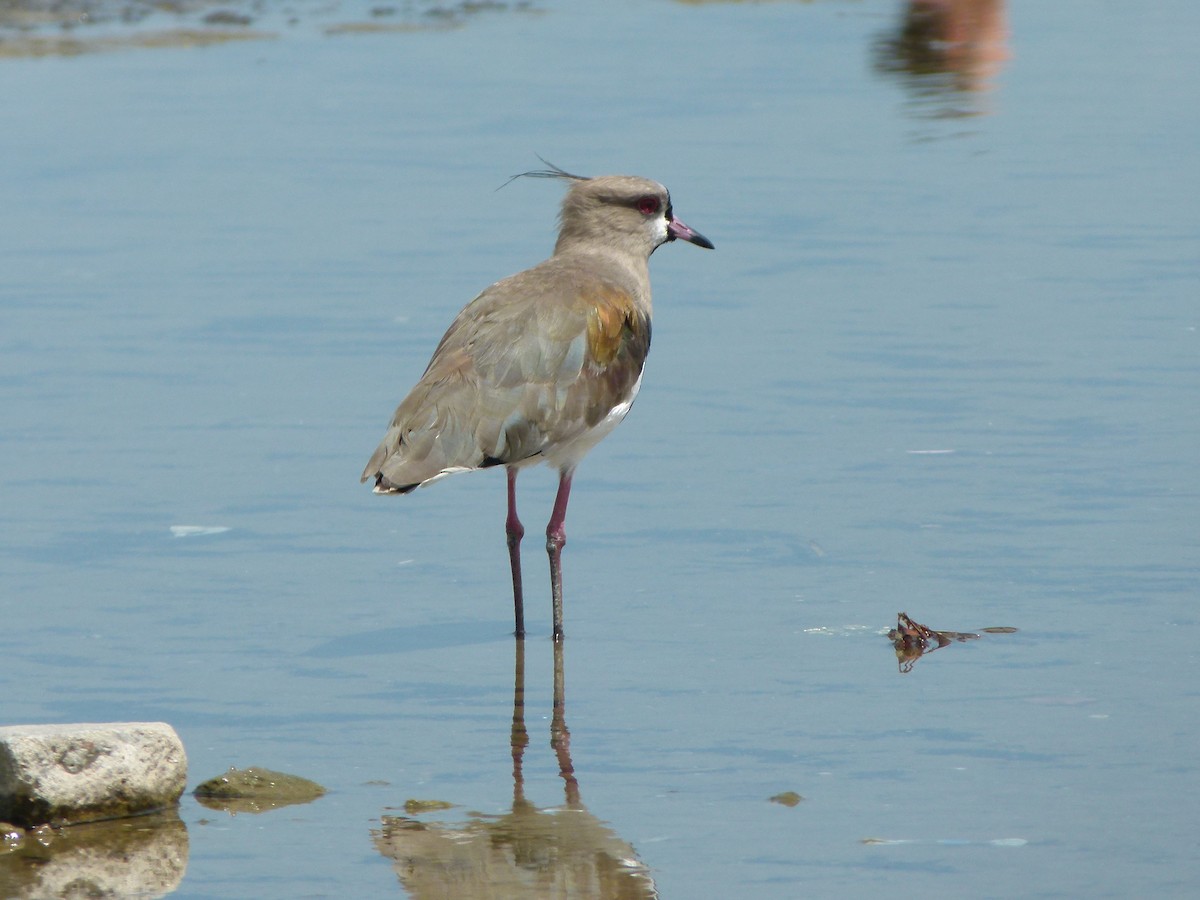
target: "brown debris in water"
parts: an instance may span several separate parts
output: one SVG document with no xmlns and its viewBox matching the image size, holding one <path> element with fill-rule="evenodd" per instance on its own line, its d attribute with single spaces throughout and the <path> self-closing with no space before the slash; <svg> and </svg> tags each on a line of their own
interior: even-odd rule
<svg viewBox="0 0 1200 900">
<path fill-rule="evenodd" d="M 979 639 L 982 634 L 970 632 L 938 631 L 916 622 L 906 612 L 898 612 L 897 627 L 887 632 L 897 655 L 899 670 L 902 674 L 910 672 L 918 659 L 927 654 L 955 642 L 963 642 Z M 990 627 L 979 630 L 984 633 L 1015 633 L 1018 629 L 1010 627 Z"/>
</svg>

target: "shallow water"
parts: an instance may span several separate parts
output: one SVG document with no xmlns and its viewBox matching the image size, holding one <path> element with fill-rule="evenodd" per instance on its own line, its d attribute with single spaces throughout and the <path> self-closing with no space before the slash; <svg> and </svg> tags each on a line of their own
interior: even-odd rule
<svg viewBox="0 0 1200 900">
<path fill-rule="evenodd" d="M 68 51 L 4 52 L 0 190 L 0 466 L 0 722 L 167 720 L 186 742 L 193 785 L 236 764 L 294 772 L 330 789 L 315 804 L 229 818 L 183 799 L 188 863 L 173 897 L 458 896 L 435 867 L 398 875 L 382 834 L 411 798 L 456 804 L 414 817 L 433 835 L 476 832 L 514 812 L 563 807 L 589 839 L 665 898 L 871 896 L 902 888 L 924 897 L 1191 896 L 1200 885 L 1194 805 L 1197 790 L 1198 358 L 1197 62 L 1190 39 L 1200 20 L 1193 4 L 994 3 L 977 53 L 939 56 L 902 39 L 902 2 L 682 3 L 621 1 L 371 14 L 365 5 L 269 7 L 245 27 L 273 38 L 145 48 L 129 37 L 205 25 L 199 15 L 94 26 L 117 40 Z M 576 172 L 636 172 L 669 184 L 678 215 L 717 244 L 715 253 L 672 244 L 654 255 L 655 344 L 636 409 L 579 469 L 568 522 L 562 716 L 556 720 L 548 594 L 537 534 L 554 498 L 551 472 L 521 476 L 527 587 L 524 718 L 530 741 L 514 784 L 514 663 L 500 474 L 464 475 L 402 499 L 372 497 L 356 476 L 453 313 L 480 288 L 549 252 L 559 187 L 505 178 L 538 164 L 535 153 Z M 886 634 L 901 609 L 935 630 L 1020 629 L 938 649 L 903 674 Z M 518 874 L 560 885 L 556 897 L 619 896 L 596 871 L 558 870 L 531 837 Z M 569 727 L 571 774 L 550 739 Z"/>
</svg>

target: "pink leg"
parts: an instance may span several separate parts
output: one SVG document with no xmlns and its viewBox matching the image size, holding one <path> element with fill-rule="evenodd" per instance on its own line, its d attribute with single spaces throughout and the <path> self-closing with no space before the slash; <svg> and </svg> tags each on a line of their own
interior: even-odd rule
<svg viewBox="0 0 1200 900">
<path fill-rule="evenodd" d="M 561 551 L 566 542 L 564 523 L 569 497 L 573 472 L 569 470 L 562 470 L 560 474 L 560 481 L 551 517 L 546 530 L 552 589 L 553 619 L 553 640 L 557 642 L 563 639 L 562 618 L 562 592 Z"/>
<path fill-rule="evenodd" d="M 524 639 L 525 633 L 523 619 L 523 596 L 520 551 L 520 543 L 524 535 L 524 529 L 517 515 L 515 487 L 518 470 L 514 467 L 507 467 L 507 494 L 508 510 L 506 524 L 507 544 L 509 553 L 513 587 L 515 622 L 515 637 Z"/>
</svg>

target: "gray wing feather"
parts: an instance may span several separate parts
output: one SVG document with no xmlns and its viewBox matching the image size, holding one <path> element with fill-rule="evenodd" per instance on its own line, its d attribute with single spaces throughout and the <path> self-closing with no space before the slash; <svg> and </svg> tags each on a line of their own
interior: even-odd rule
<svg viewBox="0 0 1200 900">
<path fill-rule="evenodd" d="M 627 398 L 638 378 L 649 344 L 649 319 L 636 311 L 630 292 L 612 283 L 597 290 L 595 273 L 579 272 L 579 289 L 567 292 L 567 300 L 548 297 L 540 273 L 544 265 L 493 285 L 463 309 L 440 342 L 422 378 L 396 410 L 387 433 L 364 470 L 362 480 L 376 478 L 377 490 L 405 491 L 449 471 L 520 462 L 597 424 L 615 404 Z M 555 281 L 560 292 L 564 284 L 560 269 Z"/>
</svg>

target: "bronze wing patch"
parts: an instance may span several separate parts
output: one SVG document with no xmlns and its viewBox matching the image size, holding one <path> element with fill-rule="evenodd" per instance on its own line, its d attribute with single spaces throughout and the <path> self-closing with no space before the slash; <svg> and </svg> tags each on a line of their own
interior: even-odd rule
<svg viewBox="0 0 1200 900">
<path fill-rule="evenodd" d="M 588 293 L 587 338 L 590 359 L 602 369 L 613 363 L 624 346 L 631 342 L 638 344 L 644 341 L 648 348 L 649 323 L 636 307 L 632 297 L 623 291 L 610 286 Z"/>
</svg>

